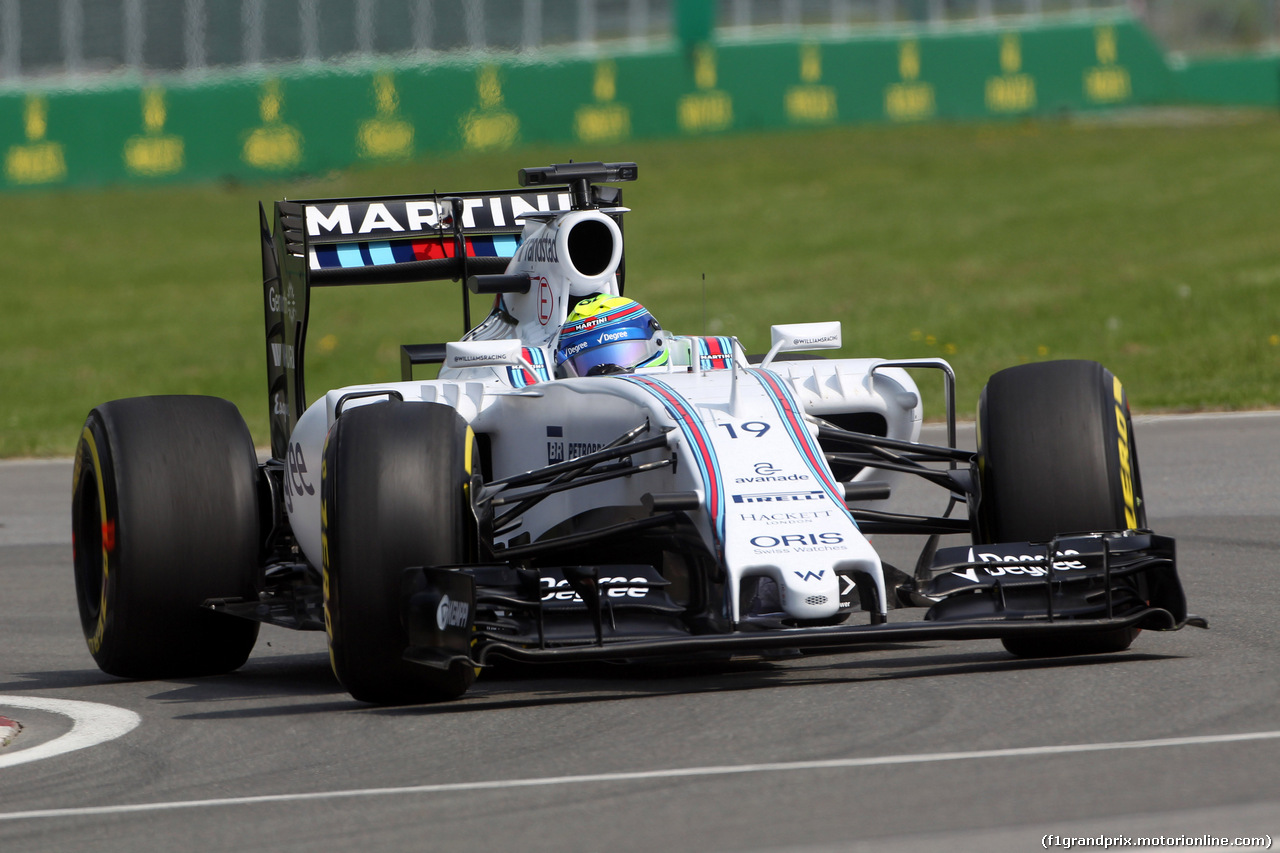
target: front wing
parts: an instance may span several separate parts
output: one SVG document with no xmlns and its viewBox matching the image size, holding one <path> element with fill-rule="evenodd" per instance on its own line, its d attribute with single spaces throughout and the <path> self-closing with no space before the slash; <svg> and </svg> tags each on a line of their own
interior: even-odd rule
<svg viewBox="0 0 1280 853">
<path fill-rule="evenodd" d="M 859 589 L 871 624 L 801 625 L 779 620 L 744 620 L 732 631 L 697 632 L 663 590 L 665 582 L 647 566 L 577 566 L 552 569 L 515 569 L 505 565 L 406 569 L 402 612 L 410 635 L 406 658 L 425 665 L 446 668 L 458 661 L 481 667 L 501 659 L 524 662 L 621 660 L 711 653 L 747 655 L 781 649 L 836 651 L 870 643 L 1046 637 L 1065 640 L 1119 629 L 1176 630 L 1190 623 L 1204 628 L 1204 620 L 1188 615 L 1175 564 L 1173 539 L 1133 530 L 1123 534 L 1095 534 L 1033 547 L 1025 543 L 983 546 L 976 559 L 946 562 L 964 549 L 939 551 L 940 574 L 914 592 L 931 605 L 920 620 L 906 621 L 875 621 L 878 610 L 870 584 Z"/>
</svg>

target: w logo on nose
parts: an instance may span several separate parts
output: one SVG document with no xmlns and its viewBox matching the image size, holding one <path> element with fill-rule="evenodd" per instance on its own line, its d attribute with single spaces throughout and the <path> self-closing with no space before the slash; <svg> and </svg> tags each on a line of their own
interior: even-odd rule
<svg viewBox="0 0 1280 853">
<path fill-rule="evenodd" d="M 805 581 L 812 581 L 821 580 L 825 574 L 825 570 L 820 570 L 815 572 L 811 571 L 802 572 L 798 571 L 793 572 L 802 580 Z"/>
</svg>

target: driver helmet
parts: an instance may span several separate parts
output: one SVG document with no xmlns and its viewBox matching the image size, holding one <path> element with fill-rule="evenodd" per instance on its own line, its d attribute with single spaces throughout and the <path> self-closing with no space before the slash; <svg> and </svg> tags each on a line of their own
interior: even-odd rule
<svg viewBox="0 0 1280 853">
<path fill-rule="evenodd" d="M 561 329 L 555 357 L 558 374 L 562 376 L 585 376 L 627 372 L 639 367 L 666 364 L 669 358 L 664 333 L 655 318 L 641 304 L 624 297 L 598 294 L 580 301 L 567 318 Z"/>
</svg>

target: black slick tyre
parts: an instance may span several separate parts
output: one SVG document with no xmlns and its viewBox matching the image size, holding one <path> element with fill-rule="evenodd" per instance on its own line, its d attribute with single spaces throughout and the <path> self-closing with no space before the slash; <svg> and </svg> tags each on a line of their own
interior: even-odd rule
<svg viewBox="0 0 1280 853">
<path fill-rule="evenodd" d="M 111 401 L 93 409 L 84 425 L 74 459 L 72 514 L 76 592 L 82 627 L 91 654 L 104 673 L 131 678 L 187 677 L 232 672 L 244 663 L 256 642 L 259 624 L 201 608 L 211 598 L 255 599 L 259 549 L 259 519 L 256 452 L 246 425 L 233 403 L 212 397 L 156 396 Z"/>
<path fill-rule="evenodd" d="M 449 406 L 416 402 L 387 402 L 356 407 L 342 414 L 332 426 L 326 443 L 322 476 L 325 617 L 332 668 L 339 680 L 355 699 L 376 704 L 404 704 L 456 698 L 467 690 L 476 678 L 473 667 L 457 665 L 445 672 L 402 659 L 409 640 L 401 613 L 402 576 L 406 567 L 456 565 L 469 560 L 474 546 L 474 522 L 466 502 L 470 437 L 466 422 Z"/>
<path fill-rule="evenodd" d="M 1060 534 L 1146 528 L 1138 464 L 1127 398 L 1119 380 L 1101 365 L 1090 361 L 1068 360 L 1021 365 L 994 374 L 981 394 L 978 416 L 980 499 L 976 514 L 976 533 L 979 543 L 1018 542 L 1046 542 Z M 1138 629 L 1122 629 L 1079 638 L 1047 637 L 1003 640 L 1006 649 L 1017 656 L 1037 657 L 1121 651 L 1129 647 Z"/>
</svg>

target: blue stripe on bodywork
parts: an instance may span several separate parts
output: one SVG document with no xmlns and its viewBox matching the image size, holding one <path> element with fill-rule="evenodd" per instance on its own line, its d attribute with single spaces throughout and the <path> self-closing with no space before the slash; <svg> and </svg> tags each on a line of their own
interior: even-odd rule
<svg viewBox="0 0 1280 853">
<path fill-rule="evenodd" d="M 396 259 L 389 242 L 382 241 L 368 243 L 368 251 L 370 260 L 373 265 L 395 264 Z"/>
<path fill-rule="evenodd" d="M 313 268 L 329 269 L 341 266 L 336 248 L 328 245 L 321 245 L 314 248 L 315 263 Z"/>
<path fill-rule="evenodd" d="M 534 366 L 534 377 L 530 376 L 528 369 L 522 366 L 508 366 L 508 378 L 513 387 L 521 388 L 532 384 L 536 381 L 547 381 L 551 379 L 545 354 L 541 348 L 533 347 L 527 347 L 522 350 L 524 357 Z"/>
<path fill-rule="evenodd" d="M 518 239 L 516 235 L 494 235 L 493 240 L 494 249 L 496 257 L 514 257 L 518 246 Z"/>
<path fill-rule="evenodd" d="M 336 245 L 338 259 L 340 266 L 345 268 L 356 267 L 361 267 L 366 265 L 362 254 L 360 245 L 356 243 L 345 243 Z"/>
<path fill-rule="evenodd" d="M 662 401 L 667 412 L 678 425 L 692 450 L 695 461 L 706 485 L 708 509 L 713 521 L 712 529 L 718 556 L 723 559 L 725 532 L 725 510 L 722 479 L 719 466 L 710 437 L 695 413 L 692 405 L 665 383 L 649 377 L 619 376 L 619 378 L 641 387 Z"/>
<path fill-rule="evenodd" d="M 793 443 L 800 449 L 808 467 L 815 479 L 849 518 L 850 522 L 857 526 L 844 502 L 843 489 L 830 473 L 826 465 L 823 451 L 806 427 L 803 418 L 803 410 L 785 381 L 771 371 L 763 369 L 749 369 L 745 372 L 755 377 L 760 383 L 771 400 Z"/>
<path fill-rule="evenodd" d="M 700 369 L 707 370 L 729 369 L 732 350 L 732 345 L 729 338 L 721 336 L 701 337 L 696 339 Z"/>
</svg>

